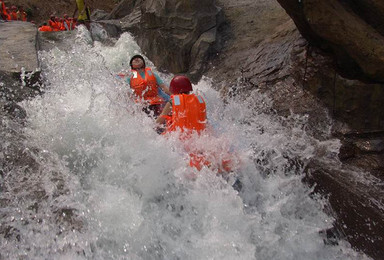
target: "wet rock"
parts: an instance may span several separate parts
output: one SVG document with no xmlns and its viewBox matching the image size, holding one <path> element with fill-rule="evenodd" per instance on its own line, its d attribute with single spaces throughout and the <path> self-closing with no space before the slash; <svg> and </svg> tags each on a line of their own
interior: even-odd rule
<svg viewBox="0 0 384 260">
<path fill-rule="evenodd" d="M 38 32 L 38 44 L 39 42 L 38 49 L 40 51 L 48 51 L 54 48 L 57 48 L 61 50 L 65 50 L 67 51 L 71 49 L 75 39 L 76 33 L 77 35 L 77 30 L 74 30 L 70 31 L 48 32 Z"/>
<path fill-rule="evenodd" d="M 0 99 L 5 100 L 9 100 L 18 102 L 24 99 L 35 96 L 40 93 L 39 87 L 40 85 L 40 72 L 36 49 L 37 43 L 36 38 L 37 30 L 34 24 L 23 22 L 9 22 L 7 23 L 0 23 L 0 28 L 1 32 L 0 39 L 1 46 L 0 53 Z"/>
<path fill-rule="evenodd" d="M 109 19 L 109 15 L 110 15 L 109 13 L 103 10 L 101 10 L 97 9 L 93 11 L 91 15 L 91 20 L 93 21 L 97 21 L 102 20 Z"/>
<path fill-rule="evenodd" d="M 345 163 L 365 170 L 371 173 L 376 177 L 384 181 L 384 139 L 382 131 L 377 131 L 373 132 L 355 132 L 347 133 L 341 138 L 342 142 L 342 148 L 341 146 L 339 157 L 341 161 Z"/>
<path fill-rule="evenodd" d="M 26 75 L 23 71 L 16 72 L 0 71 L 0 100 L 5 101 L 19 102 L 25 99 L 33 97 L 41 93 L 40 84 L 40 71 L 31 72 Z"/>
<path fill-rule="evenodd" d="M 122 32 L 121 25 L 118 21 L 108 20 L 102 20 L 97 22 L 97 24 L 103 27 L 103 29 L 107 32 L 108 36 L 109 37 L 114 38 L 118 38 Z"/>
<path fill-rule="evenodd" d="M 361 140 L 356 142 L 355 144 L 358 149 L 363 152 L 370 153 L 374 152 L 379 153 L 383 151 L 384 151 L 384 140 L 374 139 L 376 140 Z"/>
<path fill-rule="evenodd" d="M 348 124 L 351 129 L 364 132 L 378 130 L 384 128 L 384 107 L 381 105 L 384 101 L 384 84 L 372 83 L 367 83 L 357 80 L 349 80 L 340 75 L 335 68 L 332 58 L 325 53 L 318 49 L 313 47 L 308 47 L 304 53 L 306 59 L 297 62 L 295 67 L 294 74 L 297 82 L 302 82 L 303 88 L 311 93 L 320 100 L 330 113 L 333 118 Z"/>
<path fill-rule="evenodd" d="M 201 76 L 204 69 L 205 63 L 211 51 L 211 47 L 215 44 L 217 36 L 217 28 L 212 29 L 203 33 L 193 45 L 191 52 L 191 65 L 189 69 L 189 74 L 192 81 L 198 82 Z"/>
<path fill-rule="evenodd" d="M 345 161 L 349 159 L 351 159 L 355 157 L 357 153 L 355 145 L 354 146 L 353 141 L 349 140 L 345 140 L 339 151 L 339 155 L 338 156 L 341 161 Z"/>
<path fill-rule="evenodd" d="M 375 259 L 383 259 L 384 253 L 382 246 L 384 230 L 384 218 L 382 217 L 384 213 L 384 191 L 381 182 L 367 173 L 356 172 L 356 168 L 347 167 L 337 170 L 337 166 L 329 164 L 326 168 L 323 163 L 318 161 L 313 161 L 308 167 L 308 171 L 306 181 L 311 184 L 316 184 L 315 192 L 326 194 L 329 200 L 331 207 L 328 212 L 336 217 L 335 228 L 350 242 L 353 247 L 361 249 Z"/>
<path fill-rule="evenodd" d="M 27 116 L 26 110 L 19 105 L 18 104 L 9 102 L 10 103 L 8 103 L 4 105 L 4 109 L 12 118 L 19 119 L 25 119 Z"/>
<path fill-rule="evenodd" d="M 324 243 L 327 245 L 338 245 L 340 240 L 341 239 L 345 239 L 339 230 L 338 230 L 334 227 L 328 229 L 320 231 L 319 233 L 324 237 Z"/>
<path fill-rule="evenodd" d="M 0 66 L 2 71 L 13 72 L 20 72 L 22 67 L 27 71 L 32 71 L 36 70 L 39 66 L 37 57 L 36 52 L 36 39 L 37 29 L 34 24 L 23 22 L 10 22 L 6 23 L 0 23 L 0 27 L 1 33 L 0 39 L 2 48 L 0 50 L 1 59 L 0 62 Z"/>
<path fill-rule="evenodd" d="M 136 6 L 130 14 L 119 20 L 119 22 L 121 25 L 122 31 L 128 31 L 132 33 L 137 35 L 139 33 L 140 29 L 140 22 L 142 14 L 141 11 L 140 6 Z"/>
</svg>

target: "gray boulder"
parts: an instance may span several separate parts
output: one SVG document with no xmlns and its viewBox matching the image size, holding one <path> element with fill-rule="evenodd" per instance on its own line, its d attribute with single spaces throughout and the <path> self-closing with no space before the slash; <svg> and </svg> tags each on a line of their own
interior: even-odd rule
<svg viewBox="0 0 384 260">
<path fill-rule="evenodd" d="M 15 21 L 11 22 L 0 23 L 0 29 L 1 33 L 0 38 L 0 58 L 0 97 L 1 107 L 4 107 L 5 104 L 9 102 L 18 102 L 26 98 L 35 96 L 36 94 L 40 93 L 39 86 L 39 78 L 40 72 L 38 59 L 36 49 L 37 43 L 36 39 L 37 29 L 34 24 L 25 22 L 19 22 Z"/>
<path fill-rule="evenodd" d="M 91 19 L 92 21 L 96 21 L 101 20 L 108 19 L 109 15 L 109 13 L 103 10 L 97 9 L 93 11 L 91 15 Z"/>
</svg>

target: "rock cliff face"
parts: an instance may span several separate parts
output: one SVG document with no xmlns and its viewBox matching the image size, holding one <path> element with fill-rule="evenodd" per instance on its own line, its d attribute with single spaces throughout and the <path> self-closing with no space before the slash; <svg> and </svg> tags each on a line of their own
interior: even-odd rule
<svg viewBox="0 0 384 260">
<path fill-rule="evenodd" d="M 205 62 L 210 54 L 217 52 L 217 31 L 222 21 L 222 14 L 221 9 L 216 6 L 214 0 L 199 1 L 197 0 L 166 0 L 162 1 L 152 0 L 123 0 L 112 12 L 110 17 L 116 19 L 121 17 L 123 30 L 128 30 L 137 36 L 137 41 L 141 48 L 156 65 L 160 69 L 166 70 L 175 73 L 187 73 L 195 80 L 199 79 L 204 68 Z"/>
<path fill-rule="evenodd" d="M 147 0 L 141 5 L 142 15 L 140 26 L 141 32 L 138 38 L 138 42 L 144 51 L 151 52 L 151 58 L 160 68 L 167 69 L 174 73 L 184 73 L 188 71 L 193 75 L 201 72 L 201 61 L 206 59 L 210 49 L 216 40 L 216 33 L 220 17 L 220 9 L 214 5 L 214 0 L 198 1 L 200 0 L 169 0 L 165 1 L 151 0 Z"/>
<path fill-rule="evenodd" d="M 336 119 L 346 122 L 352 130 L 362 132 L 381 131 L 384 126 L 384 110 L 382 104 L 384 100 L 383 86 L 384 74 L 384 35 L 383 31 L 384 17 L 384 3 L 380 1 L 364 1 L 342 2 L 334 0 L 319 1 L 305 0 L 301 1 L 277 0 L 292 18 L 300 32 L 308 42 L 305 65 L 305 77 L 302 76 L 303 86 L 322 101 Z"/>
<path fill-rule="evenodd" d="M 337 63 L 337 67 L 341 73 L 348 77 L 357 78 L 379 82 L 384 82 L 384 31 L 383 27 L 384 17 L 384 2 L 379 0 L 362 1 L 348 1 L 326 0 L 322 1 L 310 0 L 295 1 L 293 0 L 278 0 L 295 22 L 299 30 L 310 43 L 323 49 L 331 51 L 335 56 Z"/>
</svg>

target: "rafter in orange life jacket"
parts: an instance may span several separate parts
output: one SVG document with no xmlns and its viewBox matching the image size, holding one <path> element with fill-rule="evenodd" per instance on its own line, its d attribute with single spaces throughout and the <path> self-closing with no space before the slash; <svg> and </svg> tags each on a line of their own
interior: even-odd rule
<svg viewBox="0 0 384 260">
<path fill-rule="evenodd" d="M 23 21 L 27 21 L 27 13 L 24 11 L 19 11 L 17 12 L 18 20 Z"/>
<path fill-rule="evenodd" d="M 1 3 L 1 11 L 0 15 L 2 15 L 2 16 L 5 20 L 9 20 L 10 19 L 9 15 L 6 10 L 6 7 L 4 1 L 0 1 Z"/>
<path fill-rule="evenodd" d="M 177 95 L 171 95 L 172 105 L 172 116 L 166 117 L 167 123 L 167 131 L 174 131 L 180 129 L 182 132 L 187 131 L 192 131 L 194 130 L 200 132 L 206 128 L 206 106 L 205 102 L 201 96 L 193 94 L 181 94 Z"/>
<path fill-rule="evenodd" d="M 161 116 L 166 119 L 167 128 L 163 134 L 179 130 L 183 133 L 180 136 L 182 141 L 189 139 L 193 131 L 200 133 L 205 130 L 207 125 L 206 106 L 204 99 L 200 95 L 192 94 L 180 94 L 171 96 L 172 102 L 172 115 L 165 116 Z M 189 166 L 193 167 L 200 171 L 204 166 L 216 169 L 218 173 L 229 172 L 232 170 L 232 163 L 231 156 L 229 153 L 219 160 L 219 156 L 215 154 L 205 154 L 204 149 L 200 150 L 192 150 L 192 152 L 186 143 L 185 148 L 189 155 Z"/>
<path fill-rule="evenodd" d="M 11 15 L 5 10 L 3 13 L 3 14 L 5 18 L 5 20 L 11 20 Z"/>
<path fill-rule="evenodd" d="M 9 20 L 16 20 L 14 21 L 18 20 L 18 17 L 17 12 L 13 11 L 11 11 L 9 15 L 10 15 L 11 19 Z"/>
<path fill-rule="evenodd" d="M 51 18 L 48 22 L 50 27 L 52 27 L 53 31 L 60 31 L 61 29 L 60 23 L 57 21 L 53 21 Z"/>
</svg>

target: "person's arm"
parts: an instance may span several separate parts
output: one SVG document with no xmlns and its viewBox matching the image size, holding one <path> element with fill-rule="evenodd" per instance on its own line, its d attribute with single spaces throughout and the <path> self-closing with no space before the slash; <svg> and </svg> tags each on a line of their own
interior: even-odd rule
<svg viewBox="0 0 384 260">
<path fill-rule="evenodd" d="M 172 109 L 172 105 L 171 102 L 167 102 L 164 108 L 163 109 L 162 113 L 160 115 L 156 120 L 156 123 L 159 124 L 164 124 L 166 123 L 166 119 L 163 117 L 161 116 L 166 116 L 170 114 Z"/>
<path fill-rule="evenodd" d="M 131 72 L 126 74 L 125 75 L 125 81 L 130 87 L 131 88 L 132 88 L 131 84 L 131 80 L 133 76 L 133 73 Z"/>
<path fill-rule="evenodd" d="M 166 94 L 171 95 L 171 94 L 168 87 L 163 83 L 164 84 L 160 84 L 159 86 Z"/>
<path fill-rule="evenodd" d="M 168 87 L 167 87 L 161 79 L 157 74 L 158 73 L 153 73 L 156 79 L 157 84 L 164 92 L 170 96 L 171 94 Z"/>
</svg>

